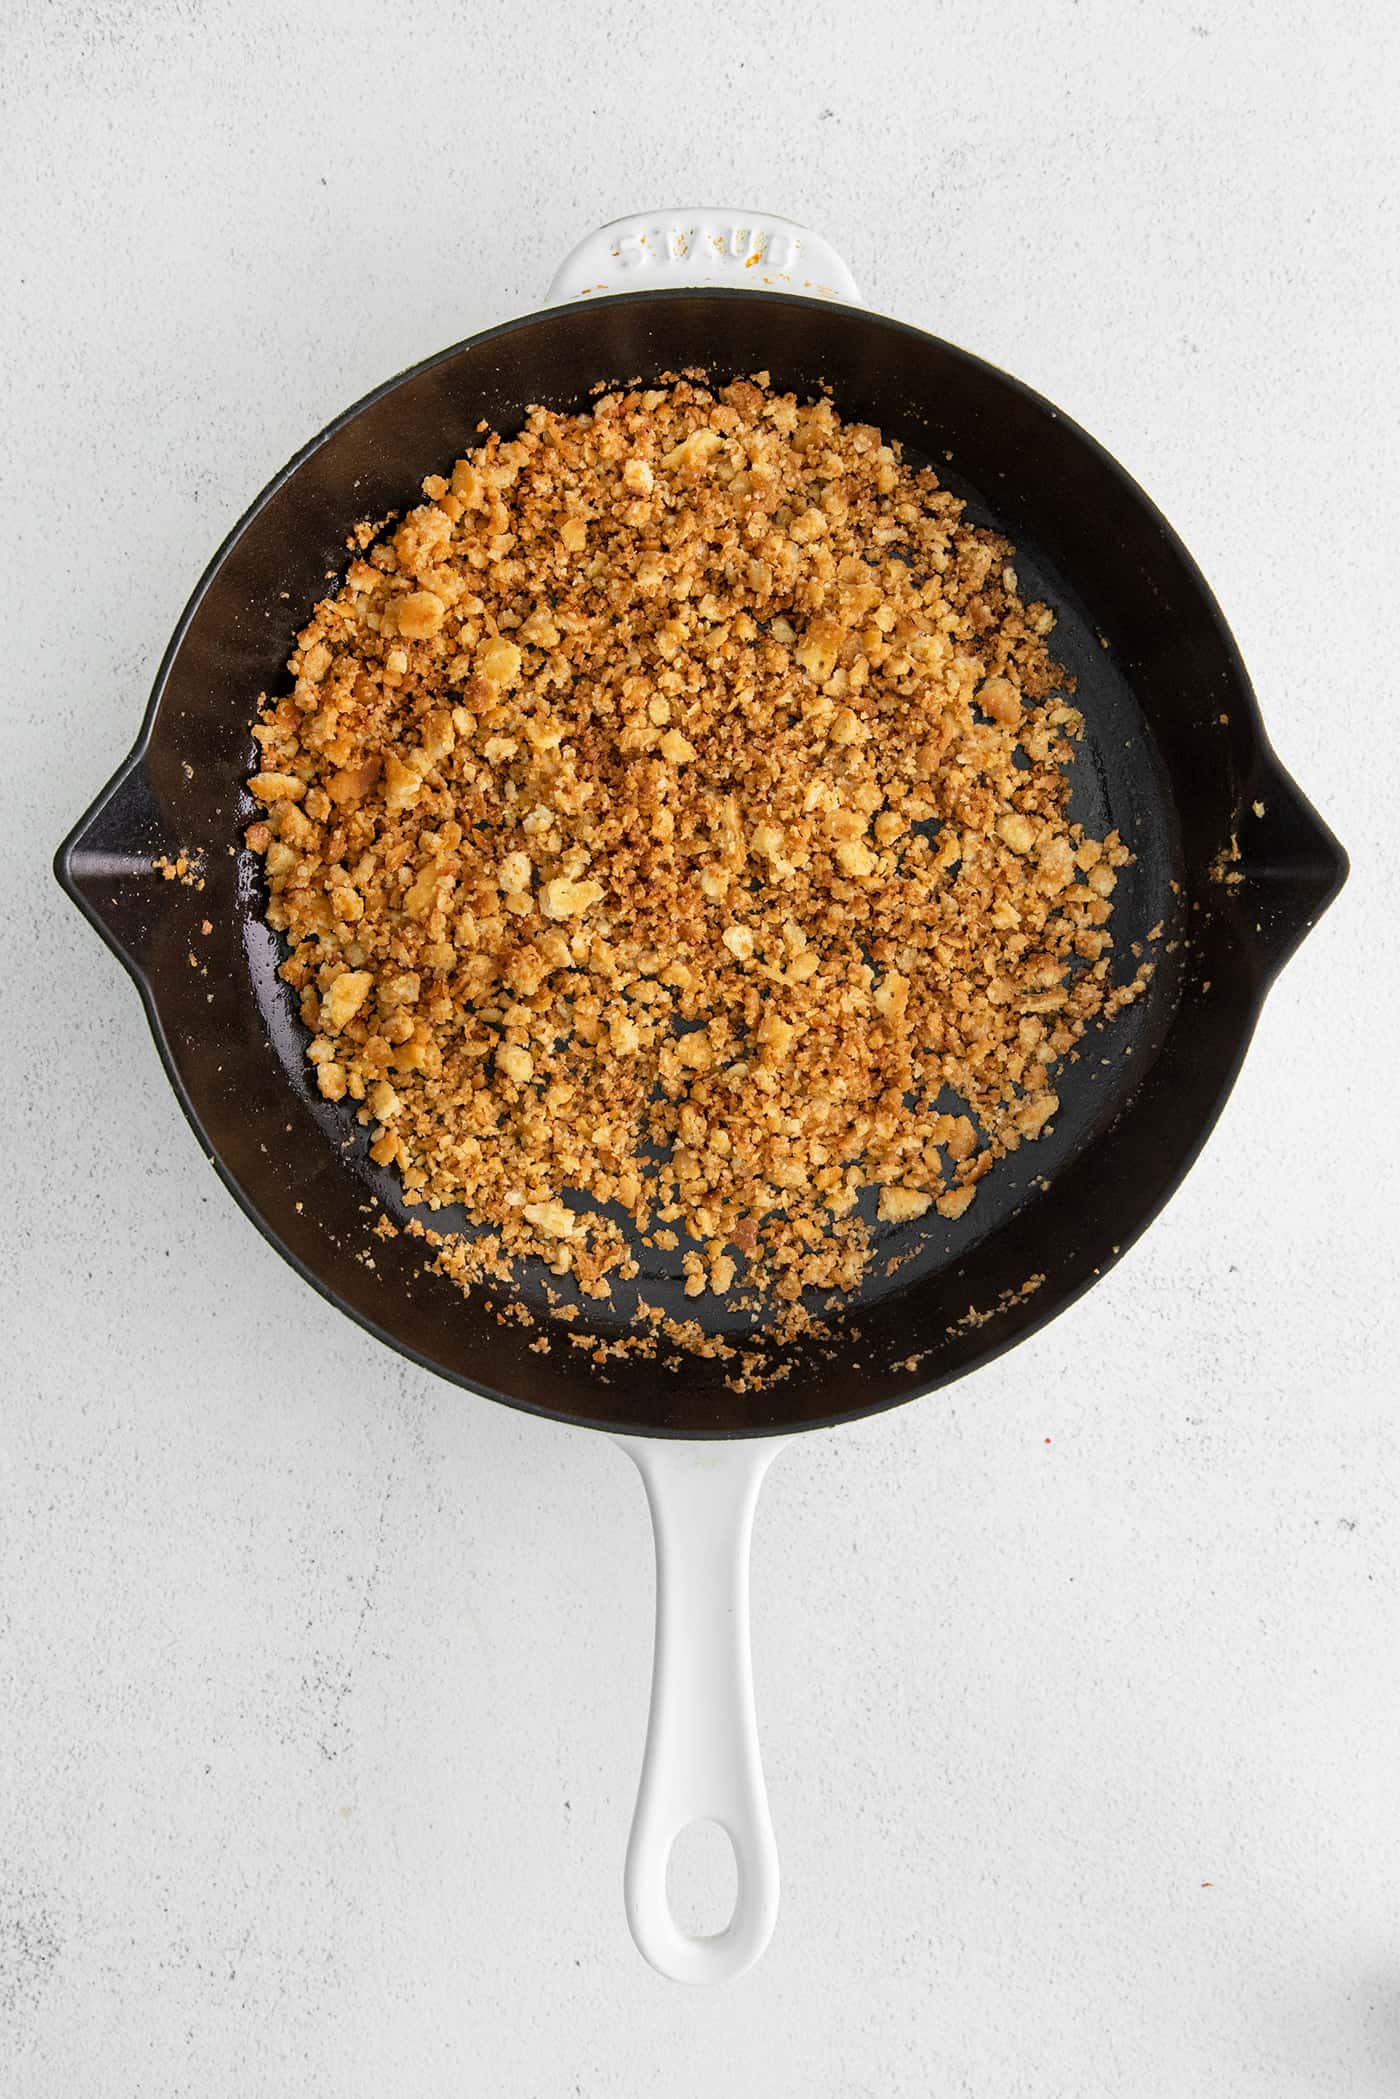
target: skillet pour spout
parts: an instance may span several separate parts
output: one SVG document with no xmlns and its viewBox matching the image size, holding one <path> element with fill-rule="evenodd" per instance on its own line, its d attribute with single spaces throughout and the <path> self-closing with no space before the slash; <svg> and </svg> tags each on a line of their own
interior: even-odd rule
<svg viewBox="0 0 1400 2099">
<path fill-rule="evenodd" d="M 143 988 L 160 927 L 171 917 L 172 889 L 182 851 L 176 829 L 148 779 L 139 750 L 124 762 L 56 855 L 54 867 L 57 880 Z M 196 868 L 191 874 L 194 884 L 201 880 Z"/>
<path fill-rule="evenodd" d="M 1240 812 L 1239 828 L 1231 835 L 1236 861 L 1229 846 L 1216 871 L 1226 888 L 1237 891 L 1243 938 L 1256 956 L 1267 981 L 1271 981 L 1339 893 L 1349 873 L 1349 857 L 1333 833 L 1271 751 L 1266 751 Z"/>
</svg>

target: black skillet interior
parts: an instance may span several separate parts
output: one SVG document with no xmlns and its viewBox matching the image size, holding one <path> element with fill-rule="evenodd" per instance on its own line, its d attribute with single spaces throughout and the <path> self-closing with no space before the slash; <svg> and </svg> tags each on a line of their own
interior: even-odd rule
<svg viewBox="0 0 1400 2099">
<path fill-rule="evenodd" d="M 963 1374 L 1031 1331 L 1077 1296 L 1149 1222 L 1189 1166 L 1232 1083 L 1271 976 L 1345 879 L 1345 855 L 1270 753 L 1244 669 L 1220 613 L 1188 555 L 1140 490 L 1086 434 L 1011 378 L 931 336 L 856 308 L 778 294 L 675 291 L 613 297 L 520 320 L 442 354 L 372 395 L 311 443 L 258 500 L 208 569 L 170 645 L 133 755 L 59 851 L 58 877 L 136 977 L 173 1084 L 207 1152 L 250 1216 L 310 1283 L 393 1346 L 472 1390 L 587 1425 L 702 1437 L 813 1427 L 877 1410 Z M 1042 595 L 1059 614 L 1054 650 L 1075 676 L 1088 730 L 1074 773 L 1075 812 L 1095 828 L 1117 825 L 1138 856 L 1114 903 L 1121 973 L 1132 974 L 1132 945 L 1162 923 L 1151 990 L 1056 1078 L 1063 1105 L 1051 1136 L 1000 1165 L 963 1221 L 885 1227 L 867 1285 L 828 1329 L 785 1352 L 783 1377 L 740 1392 L 735 1358 L 595 1359 L 569 1335 L 616 1336 L 631 1305 L 591 1306 L 541 1354 L 534 1330 L 426 1270 L 421 1240 L 371 1235 L 381 1207 L 402 1222 L 396 1179 L 367 1162 L 364 1133 L 308 1086 L 304 1032 L 275 973 L 278 953 L 262 921 L 259 864 L 240 844 L 253 810 L 241 785 L 254 760 L 249 724 L 261 692 L 282 690 L 290 641 L 344 555 L 347 528 L 414 502 L 420 480 L 479 442 L 479 423 L 510 432 L 532 402 L 582 409 L 599 380 L 627 382 L 701 364 L 717 379 L 764 370 L 805 398 L 828 386 L 844 416 L 876 422 L 968 498 L 971 516 L 1008 534 L 1025 595 Z M 748 1324 L 710 1299 L 686 1300 L 653 1255 L 646 1297 L 722 1333 Z M 196 855 L 201 887 L 153 873 L 154 856 Z M 525 1277 L 520 1300 L 539 1306 L 544 1275 Z"/>
</svg>

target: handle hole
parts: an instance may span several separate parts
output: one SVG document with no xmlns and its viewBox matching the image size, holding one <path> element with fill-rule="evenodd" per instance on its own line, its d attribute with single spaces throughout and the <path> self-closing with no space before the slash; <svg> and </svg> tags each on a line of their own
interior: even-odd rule
<svg viewBox="0 0 1400 2099">
<path fill-rule="evenodd" d="M 727 1832 L 716 1821 L 706 1819 L 694 1821 L 676 1835 L 667 1860 L 666 1893 L 671 1914 L 678 1928 L 694 1938 L 713 1938 L 721 1934 L 732 1921 L 738 1898 L 738 1869 L 734 1848 Z"/>
</svg>

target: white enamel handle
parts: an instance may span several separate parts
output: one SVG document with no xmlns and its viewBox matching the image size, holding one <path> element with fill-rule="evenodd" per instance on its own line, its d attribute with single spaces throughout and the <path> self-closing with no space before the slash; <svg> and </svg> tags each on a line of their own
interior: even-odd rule
<svg viewBox="0 0 1400 2099">
<path fill-rule="evenodd" d="M 587 295 L 670 286 L 739 284 L 751 289 L 782 290 L 862 304 L 862 296 L 846 263 L 825 238 L 791 221 L 773 214 L 705 207 L 689 207 L 619 219 L 589 235 L 574 248 L 557 271 L 549 289 L 547 304 L 563 304 Z"/>
<path fill-rule="evenodd" d="M 629 1925 L 639 1950 L 657 1971 L 676 1982 L 709 1985 L 739 1976 L 759 1958 L 772 1935 L 779 1901 L 778 1859 L 762 1770 L 754 1703 L 749 1627 L 749 1550 L 754 1511 L 763 1477 L 786 1438 L 693 1442 L 617 1437 L 642 1472 L 654 1527 L 657 1566 L 654 1671 L 644 1761 L 625 1869 L 625 1897 Z M 718 1935 L 696 1938 L 676 1925 L 665 1883 L 672 1846 L 682 1830 L 703 1819 L 720 1825 L 734 1849 L 738 1885 L 733 1917 Z"/>
</svg>

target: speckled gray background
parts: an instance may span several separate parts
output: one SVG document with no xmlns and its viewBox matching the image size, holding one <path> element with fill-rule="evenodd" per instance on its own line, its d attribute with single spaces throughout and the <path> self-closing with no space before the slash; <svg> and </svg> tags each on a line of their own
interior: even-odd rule
<svg viewBox="0 0 1400 2099">
<path fill-rule="evenodd" d="M 1400 2090 L 1396 1381 L 1394 573 L 1396 12 L 1389 5 L 1029 4 L 691 6 L 10 4 L 0 74 L 3 815 L 6 1204 L 0 1663 L 0 2085 L 9 2099 L 389 2099 L 651 2099 L 1364 2099 Z M 665 1986 L 632 1953 L 618 1893 L 649 1671 L 651 1581 L 642 1494 L 607 1443 L 474 1402 L 393 1359 L 300 1286 L 218 1189 L 163 1082 L 130 986 L 48 879 L 51 848 L 127 746 L 169 628 L 224 526 L 308 433 L 399 365 L 538 300 L 557 257 L 595 221 L 694 198 L 779 209 L 828 230 L 877 304 L 978 349 L 1043 389 L 1116 450 L 1181 528 L 1228 607 L 1282 754 L 1353 850 L 1352 888 L 1280 982 L 1220 1131 L 1169 1214 L 1093 1296 L 1028 1347 L 952 1393 L 787 1454 L 773 1473 L 756 1535 L 756 1659 L 786 1891 L 778 1935 L 762 1969 L 719 1996 Z"/>
</svg>

